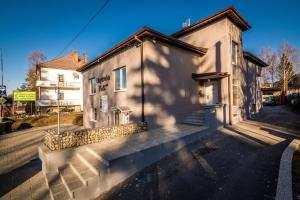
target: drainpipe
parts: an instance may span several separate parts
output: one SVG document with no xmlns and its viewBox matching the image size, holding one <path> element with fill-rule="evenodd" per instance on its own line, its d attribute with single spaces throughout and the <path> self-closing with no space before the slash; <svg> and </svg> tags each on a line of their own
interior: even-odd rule
<svg viewBox="0 0 300 200">
<path fill-rule="evenodd" d="M 230 79 L 231 75 L 229 73 L 228 78 L 228 95 L 229 99 L 228 97 L 229 101 L 228 99 L 229 103 L 229 124 L 232 125 L 232 108 L 231 93 L 231 88 Z"/>
<path fill-rule="evenodd" d="M 141 67 L 141 95 L 142 107 L 141 116 L 142 120 L 140 120 L 144 123 L 145 122 L 144 105 L 145 100 L 144 89 L 144 70 L 143 53 L 143 41 L 141 40 L 136 36 L 134 36 L 135 40 L 140 43 L 140 51 Z"/>
</svg>

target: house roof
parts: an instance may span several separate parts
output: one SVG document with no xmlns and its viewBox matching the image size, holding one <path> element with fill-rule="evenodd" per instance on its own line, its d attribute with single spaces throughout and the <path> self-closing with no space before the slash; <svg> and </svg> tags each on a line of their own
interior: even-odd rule
<svg viewBox="0 0 300 200">
<path fill-rule="evenodd" d="M 197 47 L 179 40 L 170 36 L 164 34 L 157 31 L 146 26 L 142 28 L 142 29 L 128 37 L 128 38 L 122 41 L 107 51 L 90 62 L 84 65 L 80 68 L 79 67 L 78 71 L 84 71 L 86 70 L 96 63 L 97 63 L 109 57 L 132 44 L 137 42 L 137 39 L 142 40 L 146 38 L 149 38 L 162 41 L 173 45 L 186 50 L 196 53 L 200 55 L 204 55 L 207 51 L 207 49 L 205 48 Z"/>
<path fill-rule="evenodd" d="M 76 70 L 81 66 L 85 63 L 84 62 L 83 60 L 78 60 L 80 61 L 76 62 L 72 53 L 67 55 L 42 63 L 38 64 L 37 67 L 44 68 L 62 69 L 65 70 Z"/>
<path fill-rule="evenodd" d="M 243 51 L 243 57 L 249 60 L 250 60 L 256 64 L 262 67 L 266 67 L 269 65 L 263 61 L 259 58 L 251 53 L 246 51 Z"/>
<path fill-rule="evenodd" d="M 227 17 L 240 28 L 241 28 L 242 31 L 245 31 L 251 28 L 251 26 L 239 13 L 234 7 L 229 7 L 214 14 L 208 17 L 182 29 L 178 31 L 171 35 L 172 36 L 177 38 L 185 35 L 191 32 L 203 27 L 207 25 L 223 18 Z"/>
</svg>

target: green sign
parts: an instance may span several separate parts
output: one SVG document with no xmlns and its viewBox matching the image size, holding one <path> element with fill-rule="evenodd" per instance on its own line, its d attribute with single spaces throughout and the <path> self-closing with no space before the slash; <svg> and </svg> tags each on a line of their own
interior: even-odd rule
<svg viewBox="0 0 300 200">
<path fill-rule="evenodd" d="M 6 100 L 7 101 L 4 97 L 0 97 L 0 104 L 3 104 L 1 105 L 5 104 Z"/>
<path fill-rule="evenodd" d="M 32 91 L 14 91 L 13 94 L 13 101 L 36 101 L 36 92 Z"/>
</svg>

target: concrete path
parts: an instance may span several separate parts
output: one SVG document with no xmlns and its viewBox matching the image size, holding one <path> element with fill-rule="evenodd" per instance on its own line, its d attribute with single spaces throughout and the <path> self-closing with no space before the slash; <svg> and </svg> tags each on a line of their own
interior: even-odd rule
<svg viewBox="0 0 300 200">
<path fill-rule="evenodd" d="M 188 146 L 177 152 L 146 168 L 115 188 L 109 192 L 97 198 L 99 200 L 104 200 L 117 199 L 121 200 L 142 199 L 170 199 L 174 200 L 185 199 L 208 199 L 217 200 L 222 199 L 226 200 L 239 199 L 253 200 L 260 199 L 275 199 L 277 182 L 280 161 L 282 153 L 291 140 L 300 135 L 297 123 L 300 121 L 300 115 L 296 115 L 280 106 L 278 107 L 266 107 L 264 113 L 255 120 L 246 121 L 222 130 L 217 135 L 205 142 L 201 141 Z"/>
</svg>

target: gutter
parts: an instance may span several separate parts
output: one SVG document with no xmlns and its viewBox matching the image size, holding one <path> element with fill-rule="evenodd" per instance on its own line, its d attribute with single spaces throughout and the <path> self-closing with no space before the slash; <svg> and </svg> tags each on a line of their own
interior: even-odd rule
<svg viewBox="0 0 300 200">
<path fill-rule="evenodd" d="M 144 124 L 145 120 L 144 105 L 145 100 L 144 87 L 144 70 L 143 53 L 143 41 L 138 38 L 139 37 L 135 35 L 134 38 L 140 45 L 140 51 L 141 67 L 141 99 L 142 103 L 141 114 L 141 120 Z"/>
</svg>

